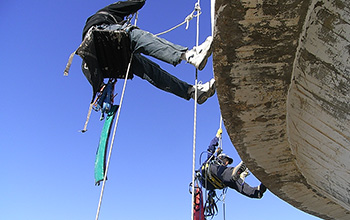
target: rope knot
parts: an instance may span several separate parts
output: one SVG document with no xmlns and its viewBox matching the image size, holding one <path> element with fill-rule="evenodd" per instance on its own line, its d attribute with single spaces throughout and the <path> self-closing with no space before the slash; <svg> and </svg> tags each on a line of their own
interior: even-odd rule
<svg viewBox="0 0 350 220">
<path fill-rule="evenodd" d="M 194 10 L 192 13 L 185 18 L 186 26 L 186 30 L 187 30 L 189 26 L 189 22 L 193 19 L 194 15 Z"/>
<path fill-rule="evenodd" d="M 199 3 L 197 3 L 199 2 L 195 3 L 195 11 L 199 11 L 200 13 L 201 9 Z"/>
</svg>

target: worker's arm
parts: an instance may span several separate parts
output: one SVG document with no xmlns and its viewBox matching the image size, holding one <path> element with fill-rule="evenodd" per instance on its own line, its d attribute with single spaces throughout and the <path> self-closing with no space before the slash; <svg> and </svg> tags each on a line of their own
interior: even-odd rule
<svg viewBox="0 0 350 220">
<path fill-rule="evenodd" d="M 211 140 L 210 145 L 209 145 L 207 150 L 208 152 L 208 159 L 214 154 L 217 146 L 218 146 L 219 140 L 221 137 L 222 131 L 221 127 L 220 129 L 218 129 L 216 136 Z"/>
</svg>

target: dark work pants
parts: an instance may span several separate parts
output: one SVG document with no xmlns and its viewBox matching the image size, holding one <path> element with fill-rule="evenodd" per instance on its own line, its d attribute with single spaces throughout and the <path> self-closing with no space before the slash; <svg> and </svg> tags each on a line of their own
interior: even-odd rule
<svg viewBox="0 0 350 220">
<path fill-rule="evenodd" d="M 245 182 L 242 184 L 238 181 L 236 181 L 232 179 L 232 175 L 234 167 L 229 167 L 218 165 L 220 166 L 214 165 L 213 164 L 210 168 L 211 172 L 212 172 L 217 175 L 217 176 L 224 184 L 230 188 L 234 189 L 238 192 L 248 197 L 253 198 L 260 198 L 259 196 L 259 192 L 258 187 L 252 187 L 246 183 Z"/>
<path fill-rule="evenodd" d="M 149 59 L 141 55 L 142 54 L 148 55 L 173 65 L 175 66 L 181 62 L 181 54 L 187 51 L 187 47 L 174 44 L 162 38 L 160 38 L 146 31 L 137 28 L 129 30 L 131 45 L 131 49 L 134 53 L 133 61 L 131 68 L 131 72 L 141 78 L 146 80 L 159 89 L 172 93 L 189 101 L 190 97 L 188 91 L 191 85 L 181 80 L 162 69 L 159 65 L 153 62 Z M 117 24 L 102 26 L 106 30 L 117 30 L 122 28 L 122 26 Z"/>
</svg>

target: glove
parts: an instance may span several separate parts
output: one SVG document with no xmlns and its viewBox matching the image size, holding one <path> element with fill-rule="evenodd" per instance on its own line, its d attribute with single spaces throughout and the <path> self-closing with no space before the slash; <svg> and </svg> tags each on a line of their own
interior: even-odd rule
<svg viewBox="0 0 350 220">
<path fill-rule="evenodd" d="M 222 134 L 222 130 L 223 129 L 219 128 L 216 135 L 217 138 L 220 138 Z"/>
<path fill-rule="evenodd" d="M 217 155 L 220 155 L 222 152 L 223 151 L 222 148 L 219 147 L 217 150 Z"/>
</svg>

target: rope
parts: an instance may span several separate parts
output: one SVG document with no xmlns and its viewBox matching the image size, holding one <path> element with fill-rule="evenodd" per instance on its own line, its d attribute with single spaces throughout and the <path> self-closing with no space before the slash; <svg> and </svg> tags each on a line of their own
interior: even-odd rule
<svg viewBox="0 0 350 220">
<path fill-rule="evenodd" d="M 226 204 L 225 206 L 226 193 L 227 187 L 226 190 L 224 188 L 223 193 L 223 201 L 222 199 L 223 203 L 223 219 L 225 220 L 226 218 L 226 208 L 225 210 Z"/>
<path fill-rule="evenodd" d="M 89 109 L 88 111 L 87 118 L 85 122 L 84 127 L 80 132 L 85 133 L 87 130 L 87 126 L 90 119 L 91 114 L 94 103 L 90 103 Z"/>
<path fill-rule="evenodd" d="M 219 146 L 217 147 L 219 147 L 223 150 L 222 138 L 222 134 L 219 139 Z M 222 116 L 220 113 L 220 120 L 219 127 L 222 131 L 222 125 L 223 123 Z"/>
<path fill-rule="evenodd" d="M 197 86 L 198 78 L 198 69 L 196 69 L 195 74 L 195 93 L 194 112 L 194 117 L 193 136 L 193 148 L 192 175 L 192 181 L 194 184 L 195 176 L 195 163 L 196 143 L 196 130 L 197 106 L 197 98 L 198 90 Z M 195 5 L 195 10 L 197 13 L 197 23 L 196 42 L 196 47 L 198 47 L 199 41 L 199 21 L 200 9 L 200 0 L 198 0 L 198 1 Z M 191 219 L 193 220 L 194 218 L 194 211 L 193 207 L 194 201 L 194 197 L 192 197 L 191 210 Z M 193 183 L 192 190 L 194 193 L 194 185 Z"/>
<path fill-rule="evenodd" d="M 125 91 L 127 81 L 131 66 L 133 55 L 133 53 L 132 52 L 130 59 L 127 70 L 124 83 L 122 92 L 120 100 L 119 107 L 115 124 L 113 132 L 113 134 L 110 145 L 110 149 L 109 152 L 106 166 L 106 170 L 105 172 L 102 186 L 100 196 L 98 207 L 95 220 L 98 220 L 103 196 L 105 185 L 106 180 L 110 162 L 111 155 L 113 147 L 116 131 L 119 119 L 121 109 Z"/>
<path fill-rule="evenodd" d="M 167 33 L 181 26 L 186 23 L 186 30 L 188 29 L 189 25 L 189 21 L 193 19 L 195 17 L 200 17 L 198 16 L 202 13 L 201 12 L 197 10 L 196 6 L 195 4 L 195 9 L 191 12 L 192 13 L 188 15 L 183 22 L 167 30 L 157 34 L 155 34 L 155 36 L 159 36 Z M 193 14 L 196 12 L 197 12 L 197 14 Z"/>
</svg>

